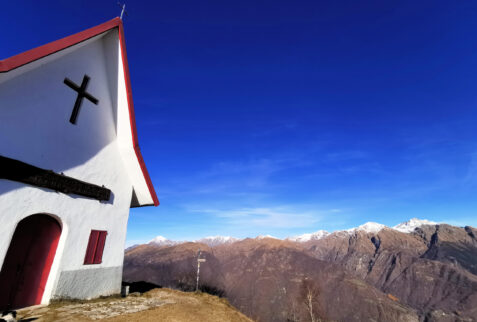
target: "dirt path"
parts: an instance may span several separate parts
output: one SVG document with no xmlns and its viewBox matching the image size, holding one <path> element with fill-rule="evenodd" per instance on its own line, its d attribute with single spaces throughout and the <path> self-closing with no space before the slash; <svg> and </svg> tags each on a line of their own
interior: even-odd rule
<svg viewBox="0 0 477 322">
<path fill-rule="evenodd" d="M 205 293 L 187 293 L 166 289 L 155 289 L 138 296 L 130 296 L 126 298 L 110 298 L 87 301 L 61 302 L 45 307 L 28 308 L 18 311 L 19 321 L 34 321 L 38 322 L 89 321 L 99 320 L 110 322 L 153 321 L 176 322 L 202 321 L 209 322 L 252 322 L 246 316 L 239 312 L 225 300 Z"/>
</svg>

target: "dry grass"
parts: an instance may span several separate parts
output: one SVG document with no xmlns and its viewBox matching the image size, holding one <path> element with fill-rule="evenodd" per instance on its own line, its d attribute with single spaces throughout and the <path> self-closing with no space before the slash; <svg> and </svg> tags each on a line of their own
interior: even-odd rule
<svg viewBox="0 0 477 322">
<path fill-rule="evenodd" d="M 154 289 L 138 297 L 117 298 L 117 297 L 97 299 L 90 301 L 67 301 L 57 302 L 47 307 L 40 307 L 23 309 L 18 312 L 18 317 L 26 322 L 30 319 L 38 322 L 67 321 L 90 321 L 99 320 L 111 322 L 151 321 L 178 322 L 186 321 L 225 322 L 250 322 L 252 321 L 229 304 L 227 300 L 203 293 L 187 293 L 166 289 Z"/>
<path fill-rule="evenodd" d="M 231 306 L 228 301 L 205 293 L 187 293 L 166 289 L 156 289 L 149 292 L 144 295 L 158 298 L 165 302 L 165 304 L 137 314 L 124 315 L 105 320 L 109 322 L 118 322 L 135 321 L 134 319 L 140 317 L 140 321 L 149 322 L 155 321 L 174 322 L 204 321 L 217 322 L 223 322 L 227 321 L 234 322 L 251 322 L 251 320 Z"/>
<path fill-rule="evenodd" d="M 391 294 L 387 294 L 388 298 L 389 298 L 394 301 L 397 302 L 399 302 L 399 299 L 395 296 Z"/>
</svg>

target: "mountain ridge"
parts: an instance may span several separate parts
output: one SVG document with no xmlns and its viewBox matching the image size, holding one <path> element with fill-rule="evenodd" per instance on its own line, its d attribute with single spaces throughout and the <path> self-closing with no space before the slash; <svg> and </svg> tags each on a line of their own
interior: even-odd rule
<svg viewBox="0 0 477 322">
<path fill-rule="evenodd" d="M 195 288 L 197 252 L 200 248 L 205 262 L 201 267 L 201 285 L 227 297 L 232 304 L 251 318 L 263 321 L 294 321 L 290 316 L 297 316 L 303 321 L 306 317 L 300 304 L 304 287 L 311 286 L 319 296 L 314 305 L 322 320 L 347 321 L 375 320 L 382 321 L 477 321 L 477 229 L 469 226 L 459 227 L 441 223 L 431 224 L 425 220 L 412 219 L 396 226 L 403 231 L 375 223 L 367 223 L 355 228 L 324 234 L 319 238 L 304 238 L 297 240 L 268 237 L 242 239 L 210 246 L 197 242 L 188 242 L 170 246 L 150 244 L 144 244 L 126 252 L 124 267 L 124 279 L 131 281 L 145 280 L 159 285 L 186 290 Z"/>
<path fill-rule="evenodd" d="M 253 238 L 252 237 L 242 238 L 237 238 L 230 236 L 220 236 L 222 235 L 204 237 L 196 240 L 186 241 L 177 241 L 168 239 L 165 237 L 160 235 L 147 242 L 154 244 L 163 246 L 170 245 L 174 245 L 182 243 L 193 242 L 202 243 L 211 246 L 215 246 L 227 243 L 232 243 L 249 238 L 253 239 L 274 238 L 272 239 L 288 240 L 298 242 L 307 242 L 311 240 L 317 240 L 335 234 L 347 233 L 352 234 L 356 232 L 376 233 L 383 229 L 391 229 L 406 233 L 411 233 L 421 226 L 428 225 L 438 225 L 439 223 L 425 219 L 411 218 L 410 220 L 403 222 L 391 227 L 375 222 L 367 222 L 357 227 L 329 232 L 325 230 L 319 230 L 315 232 L 302 234 L 295 236 L 290 236 L 282 239 L 269 235 L 260 235 Z M 136 245 L 130 247 L 136 247 Z"/>
</svg>

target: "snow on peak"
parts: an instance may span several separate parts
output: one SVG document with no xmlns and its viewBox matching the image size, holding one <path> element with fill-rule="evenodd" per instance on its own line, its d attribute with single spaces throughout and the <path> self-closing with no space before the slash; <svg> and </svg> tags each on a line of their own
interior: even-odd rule
<svg viewBox="0 0 477 322">
<path fill-rule="evenodd" d="M 346 230 L 346 232 L 351 233 L 361 231 L 363 231 L 367 233 L 377 233 L 386 227 L 385 225 L 374 222 L 368 222 L 364 224 L 357 227 Z"/>
<path fill-rule="evenodd" d="M 323 238 L 329 235 L 330 233 L 324 230 L 319 230 L 319 231 L 312 233 L 308 233 L 297 236 L 287 238 L 287 240 L 298 242 L 306 242 L 312 240 L 318 240 Z"/>
<path fill-rule="evenodd" d="M 167 241 L 168 240 L 164 237 L 162 236 L 158 236 L 156 237 L 149 242 L 153 242 L 158 243 Z"/>
<path fill-rule="evenodd" d="M 173 245 L 177 244 L 177 242 L 170 240 L 162 236 L 158 236 L 147 242 L 150 244 L 154 244 L 162 246 L 163 245 Z"/>
<path fill-rule="evenodd" d="M 414 231 L 415 229 L 424 225 L 436 225 L 437 223 L 432 221 L 426 220 L 422 220 L 417 218 L 413 218 L 409 220 L 409 221 L 401 223 L 393 227 L 395 230 L 406 233 L 410 233 Z"/>
<path fill-rule="evenodd" d="M 260 239 L 259 240 L 268 238 L 275 239 L 279 239 L 275 237 L 270 235 L 260 235 L 256 237 L 256 239 Z"/>
<path fill-rule="evenodd" d="M 373 233 L 377 233 L 386 228 L 388 226 L 374 222 L 369 222 L 354 228 L 334 232 L 333 234 L 353 234 L 358 232 Z M 424 225 L 436 225 L 437 223 L 432 221 L 413 218 L 408 221 L 401 223 L 391 228 L 404 233 L 412 233 L 415 229 Z M 194 241 L 194 242 L 203 243 L 211 247 L 224 244 L 230 244 L 242 240 L 240 239 L 228 236 L 209 236 Z M 313 240 L 319 240 L 324 238 L 331 234 L 324 230 L 320 230 L 313 233 L 306 233 L 301 235 L 285 238 L 288 240 L 298 242 L 305 242 Z M 148 243 L 163 246 L 170 246 L 184 243 L 181 241 L 173 241 L 161 236 L 157 236 Z M 259 240 L 268 238 L 279 239 L 270 235 L 259 235 L 254 239 Z"/>
<path fill-rule="evenodd" d="M 239 239 L 233 237 L 227 236 L 210 236 L 194 241 L 199 243 L 203 243 L 211 247 L 223 244 L 230 244 L 235 242 L 239 240 Z"/>
</svg>

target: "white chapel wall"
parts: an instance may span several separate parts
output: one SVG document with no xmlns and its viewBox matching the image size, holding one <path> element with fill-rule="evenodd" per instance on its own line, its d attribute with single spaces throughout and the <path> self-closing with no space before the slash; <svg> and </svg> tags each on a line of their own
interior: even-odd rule
<svg viewBox="0 0 477 322">
<path fill-rule="evenodd" d="M 43 298 L 44 303 L 48 302 L 51 296 L 90 297 L 111 294 L 119 291 L 132 184 L 125 167 L 116 137 L 116 103 L 111 97 L 118 94 L 110 91 L 111 81 L 117 81 L 117 74 L 111 74 L 110 68 L 106 68 L 106 60 L 115 58 L 107 53 L 109 46 L 104 43 L 104 36 L 68 49 L 68 53 L 61 52 L 47 57 L 48 63 L 38 62 L 29 64 L 23 72 L 16 70 L 14 77 L 0 75 L 0 155 L 18 160 L 94 184 L 103 185 L 113 191 L 112 202 L 103 202 L 74 195 L 68 195 L 5 180 L 0 180 L 0 265 L 2 264 L 15 228 L 18 222 L 29 215 L 40 213 L 48 213 L 58 217 L 63 228 L 60 241 Z M 108 234 L 102 263 L 97 265 L 83 265 L 90 229 L 107 230 Z M 85 74 L 91 77 L 87 91 L 100 100 L 97 106 L 86 100 L 83 101 L 76 125 L 72 125 L 69 121 L 77 93 L 63 83 L 65 76 L 80 85 Z M 119 96 L 118 101 L 125 99 Z"/>
</svg>

